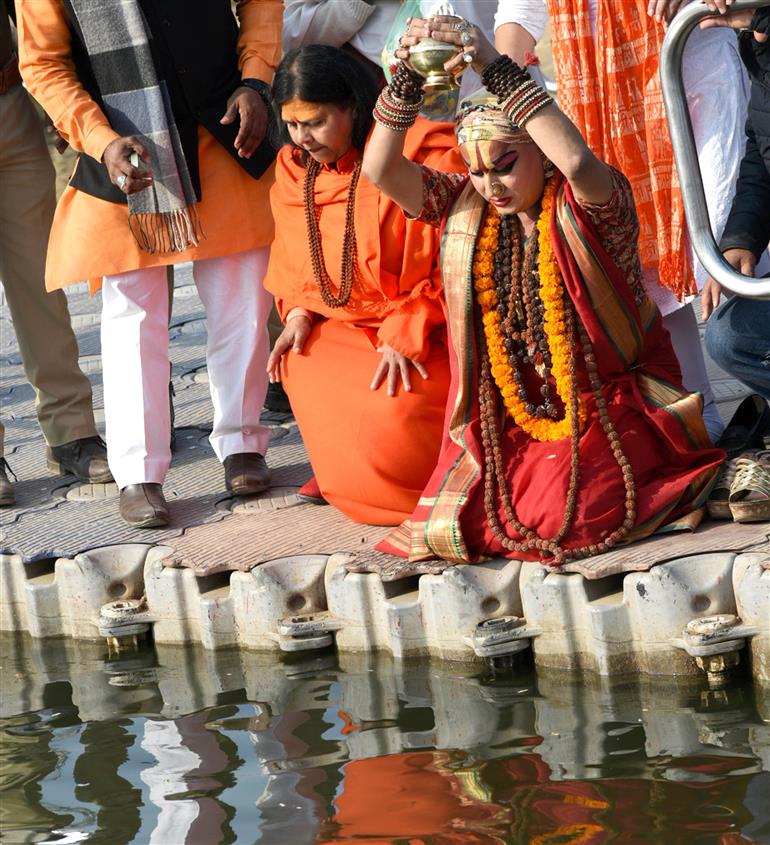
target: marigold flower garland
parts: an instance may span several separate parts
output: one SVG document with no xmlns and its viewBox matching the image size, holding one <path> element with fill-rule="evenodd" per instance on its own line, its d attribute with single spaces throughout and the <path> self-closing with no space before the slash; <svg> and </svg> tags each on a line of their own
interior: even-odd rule
<svg viewBox="0 0 770 845">
<path fill-rule="evenodd" d="M 477 242 L 472 269 L 477 299 L 482 311 L 482 319 L 492 374 L 503 399 L 506 409 L 517 425 L 538 441 L 554 441 L 570 437 L 572 430 L 572 415 L 569 404 L 570 388 L 570 361 L 572 353 L 566 332 L 563 284 L 550 238 L 550 219 L 556 179 L 552 178 L 546 186 L 542 201 L 542 210 L 537 223 L 539 254 L 540 295 L 544 306 L 544 330 L 550 351 L 556 391 L 566 409 L 565 417 L 560 420 L 536 417 L 527 412 L 525 404 L 519 395 L 506 348 L 501 316 L 497 310 L 498 299 L 493 276 L 493 256 L 497 247 L 500 218 L 496 208 L 489 206 L 481 234 Z M 583 429 L 586 418 L 585 404 L 579 399 L 578 406 L 579 431 Z"/>
</svg>

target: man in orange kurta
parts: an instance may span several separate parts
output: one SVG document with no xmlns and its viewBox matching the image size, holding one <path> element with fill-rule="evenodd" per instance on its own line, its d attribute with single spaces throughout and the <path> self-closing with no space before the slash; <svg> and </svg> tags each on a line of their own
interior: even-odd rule
<svg viewBox="0 0 770 845">
<path fill-rule="evenodd" d="M 234 5 L 241 25 L 239 31 L 228 0 L 171 1 L 161 7 L 146 0 L 135 0 L 136 16 L 147 30 L 154 69 L 168 98 L 195 193 L 195 209 L 204 236 L 179 251 L 149 250 L 131 235 L 124 193 L 133 193 L 136 168 L 129 165 L 132 143 L 153 149 L 150 141 L 116 131 L 106 114 L 105 101 L 112 93 L 100 82 L 99 65 L 89 53 L 95 37 L 101 37 L 99 15 L 119 12 L 58 0 L 17 3 L 20 40 L 20 68 L 28 88 L 81 158 L 58 206 L 48 249 L 46 281 L 50 290 L 84 279 L 100 279 L 103 295 L 102 340 L 108 460 L 121 492 L 121 514 L 132 527 L 156 527 L 170 519 L 161 486 L 170 462 L 166 266 L 192 260 L 194 279 L 206 307 L 209 338 L 207 356 L 214 412 L 211 446 L 224 465 L 227 488 L 235 494 L 258 492 L 270 483 L 264 456 L 269 433 L 258 421 L 268 381 L 263 375 L 267 351 L 266 321 L 271 302 L 262 285 L 273 230 L 267 200 L 272 173 L 259 146 L 267 124 L 267 110 L 260 87 L 266 89 L 279 58 L 282 11 L 281 0 L 240 0 Z M 145 165 L 161 179 L 159 164 L 151 160 Z"/>
</svg>

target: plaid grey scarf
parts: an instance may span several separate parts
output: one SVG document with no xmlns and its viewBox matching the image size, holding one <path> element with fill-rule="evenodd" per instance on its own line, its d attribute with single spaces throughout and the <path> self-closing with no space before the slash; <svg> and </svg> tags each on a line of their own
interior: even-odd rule
<svg viewBox="0 0 770 845">
<path fill-rule="evenodd" d="M 129 226 L 140 247 L 150 253 L 180 252 L 197 243 L 203 233 L 196 207 L 196 199 L 165 83 L 158 78 L 149 43 L 150 34 L 138 0 L 70 0 L 78 22 L 112 128 L 122 136 L 135 136 L 149 152 L 153 177 L 153 186 L 128 196 Z"/>
</svg>

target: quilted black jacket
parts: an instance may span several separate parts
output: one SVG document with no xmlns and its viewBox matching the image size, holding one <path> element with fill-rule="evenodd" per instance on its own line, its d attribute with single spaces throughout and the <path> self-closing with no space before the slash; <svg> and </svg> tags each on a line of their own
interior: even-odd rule
<svg viewBox="0 0 770 845">
<path fill-rule="evenodd" d="M 752 31 L 740 33 L 740 50 L 751 80 L 751 88 L 747 126 L 747 146 L 745 155 L 741 163 L 735 198 L 720 244 L 721 251 L 733 248 L 743 248 L 751 250 L 758 259 L 770 242 L 770 38 L 762 44 L 755 39 Z M 770 35 L 770 6 L 758 9 L 754 14 L 751 29 Z"/>
</svg>

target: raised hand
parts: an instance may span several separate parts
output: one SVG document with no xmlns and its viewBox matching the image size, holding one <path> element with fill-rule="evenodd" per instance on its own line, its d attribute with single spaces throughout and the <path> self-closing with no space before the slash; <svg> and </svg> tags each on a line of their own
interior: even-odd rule
<svg viewBox="0 0 770 845">
<path fill-rule="evenodd" d="M 409 55 L 409 48 L 415 46 L 423 38 L 429 38 L 458 46 L 458 54 L 444 64 L 444 69 L 449 72 L 455 71 L 465 65 L 470 65 L 479 72 L 500 55 L 476 25 L 453 16 L 437 16 L 429 19 L 412 18 L 399 42 L 400 47 L 395 54 L 400 59 L 408 61 Z"/>
</svg>

